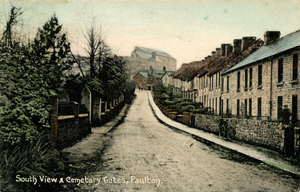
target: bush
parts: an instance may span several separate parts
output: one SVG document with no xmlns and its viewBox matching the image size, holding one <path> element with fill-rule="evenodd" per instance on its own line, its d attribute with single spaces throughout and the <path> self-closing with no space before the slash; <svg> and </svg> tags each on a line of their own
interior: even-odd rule
<svg viewBox="0 0 300 192">
<path fill-rule="evenodd" d="M 170 108 L 174 110 L 176 110 L 176 105 L 169 105 L 169 109 Z"/>
<path fill-rule="evenodd" d="M 187 102 L 185 101 L 191 102 L 193 100 L 186 98 L 181 98 L 182 103 L 183 102 Z"/>
<path fill-rule="evenodd" d="M 199 109 L 193 109 L 190 111 L 194 114 L 207 114 L 208 112 L 208 108 L 201 108 Z"/>
<path fill-rule="evenodd" d="M 181 99 L 179 98 L 175 98 L 173 99 L 174 103 L 174 104 L 181 103 Z"/>
<path fill-rule="evenodd" d="M 165 99 L 165 103 L 168 105 L 174 105 L 175 104 L 174 101 L 166 100 Z"/>
<path fill-rule="evenodd" d="M 183 102 L 175 104 L 178 106 L 176 107 L 181 107 L 189 105 L 193 105 L 193 102 L 185 101 Z"/>
<path fill-rule="evenodd" d="M 195 106 L 191 105 L 186 105 L 188 106 L 183 106 L 182 109 L 182 111 L 186 112 L 190 112 L 191 110 L 195 109 Z"/>
<path fill-rule="evenodd" d="M 164 93 L 162 93 L 160 97 L 163 101 L 164 100 L 171 98 L 170 97 L 168 94 Z"/>
</svg>

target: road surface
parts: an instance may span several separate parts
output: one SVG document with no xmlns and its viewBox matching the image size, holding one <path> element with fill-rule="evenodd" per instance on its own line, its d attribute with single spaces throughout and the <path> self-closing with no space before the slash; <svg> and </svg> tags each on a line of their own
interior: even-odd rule
<svg viewBox="0 0 300 192">
<path fill-rule="evenodd" d="M 107 137 L 107 145 L 101 156 L 102 160 L 93 167 L 93 168 L 77 178 L 83 178 L 82 183 L 75 183 L 78 191 L 114 191 L 118 192 L 135 191 L 157 191 L 166 192 L 171 191 L 182 192 L 201 191 L 205 192 L 214 191 L 255 192 L 261 191 L 280 192 L 286 192 L 298 191 L 298 181 L 290 177 L 271 172 L 267 170 L 261 170 L 256 167 L 239 163 L 222 158 L 222 154 L 216 151 L 185 134 L 179 133 L 160 123 L 154 116 L 148 103 L 146 91 L 140 91 L 136 91 L 137 97 L 129 110 L 124 122 L 120 125 L 111 133 Z"/>
</svg>

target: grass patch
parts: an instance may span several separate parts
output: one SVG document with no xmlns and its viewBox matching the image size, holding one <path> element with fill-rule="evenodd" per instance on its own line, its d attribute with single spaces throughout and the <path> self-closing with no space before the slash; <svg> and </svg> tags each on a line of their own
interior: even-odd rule
<svg viewBox="0 0 300 192">
<path fill-rule="evenodd" d="M 287 165 L 282 165 L 270 162 L 266 161 L 263 162 L 269 165 L 277 167 L 281 169 L 288 169 L 291 168 Z"/>
</svg>

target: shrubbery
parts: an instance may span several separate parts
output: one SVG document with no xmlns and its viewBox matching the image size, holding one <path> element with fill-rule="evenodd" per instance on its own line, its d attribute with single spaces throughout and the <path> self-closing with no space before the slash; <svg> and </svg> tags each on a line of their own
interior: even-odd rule
<svg viewBox="0 0 300 192">
<path fill-rule="evenodd" d="M 172 91 L 167 88 L 167 87 L 163 85 L 159 85 L 154 87 L 156 94 L 161 100 L 163 100 L 166 105 L 171 109 L 180 113 L 187 112 L 191 112 L 195 114 L 206 114 L 208 113 L 208 109 L 206 108 L 202 108 L 202 106 L 203 106 L 201 102 L 192 102 L 192 100 L 187 98 L 182 98 L 177 95 L 173 95 Z"/>
<path fill-rule="evenodd" d="M 190 111 L 194 114 L 208 114 L 208 108 L 202 108 L 198 109 L 193 109 Z"/>
<path fill-rule="evenodd" d="M 162 100 L 170 99 L 170 96 L 166 93 L 162 93 L 160 97 Z"/>
</svg>

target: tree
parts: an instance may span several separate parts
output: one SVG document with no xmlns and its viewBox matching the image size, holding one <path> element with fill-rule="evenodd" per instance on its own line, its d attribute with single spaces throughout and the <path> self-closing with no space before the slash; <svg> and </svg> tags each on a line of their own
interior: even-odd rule
<svg viewBox="0 0 300 192">
<path fill-rule="evenodd" d="M 11 9 L 8 20 L 6 24 L 6 26 L 2 36 L 2 45 L 5 46 L 12 48 L 16 43 L 16 40 L 13 41 L 13 32 L 12 28 L 18 23 L 18 18 L 23 12 L 22 13 L 21 8 L 18 8 L 13 6 Z"/>
<path fill-rule="evenodd" d="M 0 62 L 0 70 L 5 74 L 1 86 L 3 95 L 0 102 L 2 106 L 2 116 L 1 133 L 6 143 L 10 145 L 14 145 L 20 143 L 27 142 L 31 143 L 35 141 L 36 135 L 48 126 L 47 117 L 47 106 L 52 104 L 54 99 L 63 89 L 66 80 L 62 72 L 71 67 L 72 61 L 67 57 L 70 50 L 70 46 L 66 39 L 66 35 L 61 32 L 62 26 L 58 24 L 58 20 L 55 15 L 46 22 L 42 29 L 39 29 L 31 45 L 19 47 L 21 49 L 7 49 L 7 46 L 3 46 L 0 51 L 3 59 Z"/>
<path fill-rule="evenodd" d="M 83 77 L 82 80 L 87 87 L 92 91 L 92 95 L 93 100 L 100 97 L 107 101 L 110 101 L 115 98 L 121 95 L 124 88 L 123 83 L 124 85 L 125 80 L 124 71 L 124 66 L 125 62 L 122 58 L 112 54 L 111 49 L 106 44 L 100 29 L 97 30 L 95 26 L 88 28 L 84 34 L 86 42 L 86 46 L 85 51 L 87 55 L 86 57 L 82 56 L 75 57 L 73 53 L 73 57 L 76 61 L 80 70 L 81 76 Z M 85 74 L 82 69 L 86 67 L 87 64 L 89 70 L 89 74 Z"/>
</svg>

